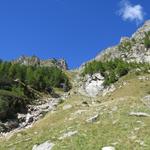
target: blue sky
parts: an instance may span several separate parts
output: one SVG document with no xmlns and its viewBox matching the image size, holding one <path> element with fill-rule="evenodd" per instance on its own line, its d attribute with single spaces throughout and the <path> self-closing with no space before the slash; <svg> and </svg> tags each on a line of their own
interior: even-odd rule
<svg viewBox="0 0 150 150">
<path fill-rule="evenodd" d="M 119 41 L 121 36 L 129 36 L 141 25 L 143 21 L 149 19 L 150 15 L 150 10 L 149 8 L 150 4 L 150 0 L 131 0 L 129 1 L 123 0 L 120 5 L 121 0 L 42 0 L 0 0 L 0 58 L 7 60 L 10 60 L 20 56 L 22 54 L 31 56 L 32 55 L 36 55 L 43 59 L 54 58 L 65 58 L 68 63 L 70 68 L 74 68 L 80 66 L 84 62 L 96 56 L 96 54 L 105 48 L 117 44 Z"/>
</svg>

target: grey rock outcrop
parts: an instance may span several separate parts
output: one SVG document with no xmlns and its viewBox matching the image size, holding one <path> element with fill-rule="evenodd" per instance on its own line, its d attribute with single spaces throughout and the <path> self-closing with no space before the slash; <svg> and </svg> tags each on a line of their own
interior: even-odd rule
<svg viewBox="0 0 150 150">
<path fill-rule="evenodd" d="M 122 37 L 119 44 L 115 46 L 107 48 L 102 51 L 96 56 L 95 60 L 100 60 L 102 61 L 111 60 L 115 58 L 121 58 L 126 61 L 131 62 L 135 62 L 133 61 L 144 63 L 142 62 L 146 62 L 150 63 L 150 48 L 146 48 L 144 44 L 144 39 L 146 35 L 146 33 L 149 33 L 150 31 L 150 20 L 147 20 L 144 25 L 137 30 L 131 37 L 132 38 L 126 37 Z"/>
<path fill-rule="evenodd" d="M 48 67 L 53 66 L 57 66 L 62 69 L 67 70 L 68 68 L 68 66 L 65 59 L 56 59 L 52 58 L 54 59 L 42 60 L 40 61 L 40 65 L 43 66 Z"/>
<path fill-rule="evenodd" d="M 39 65 L 40 65 L 40 59 L 39 58 L 35 56 L 29 57 L 25 56 L 21 56 L 21 57 L 14 61 L 12 62 L 17 63 L 24 65 L 30 66 L 31 65 L 35 66 L 36 64 L 36 66 Z"/>
<path fill-rule="evenodd" d="M 102 150 L 115 150 L 115 148 L 110 146 L 106 147 L 103 147 Z"/>
<path fill-rule="evenodd" d="M 97 96 L 100 92 L 102 92 L 104 88 L 103 84 L 104 82 L 104 78 L 100 73 L 96 73 L 96 74 L 91 75 L 93 76 L 87 75 L 86 76 L 84 80 L 83 84 L 79 90 L 79 92 L 83 94 L 85 91 L 85 94 L 91 96 L 89 97 L 93 97 Z"/>
<path fill-rule="evenodd" d="M 37 104 L 31 105 L 27 105 L 28 109 L 27 113 L 23 114 L 18 112 L 16 118 L 12 120 L 8 120 L 4 122 L 0 122 L 0 133 L 2 133 L 4 135 L 12 131 L 12 133 L 15 129 L 15 131 L 19 130 L 18 131 L 22 129 L 32 127 L 33 123 L 40 119 L 41 117 L 45 117 L 44 116 L 47 112 L 54 111 L 58 105 L 62 102 L 62 99 L 60 98 L 42 98 L 44 99 L 37 100 Z"/>
<path fill-rule="evenodd" d="M 17 115 L 19 122 L 19 127 L 22 128 L 26 127 L 30 125 L 36 121 L 40 118 L 44 116 L 46 113 L 51 111 L 55 109 L 61 102 L 62 101 L 61 98 L 47 98 L 47 100 L 40 100 L 44 102 L 42 103 L 40 103 L 36 105 L 28 105 L 28 113 L 26 114 L 18 114 L 18 117 Z"/>
<path fill-rule="evenodd" d="M 17 63 L 28 66 L 37 66 L 50 67 L 55 66 L 53 67 L 58 67 L 62 69 L 67 70 L 68 68 L 68 66 L 65 59 L 54 59 L 54 58 L 46 60 L 39 60 L 41 59 L 35 56 L 30 57 L 24 56 L 22 56 L 16 60 L 13 61 L 13 63 Z"/>
<path fill-rule="evenodd" d="M 32 149 L 33 150 L 52 150 L 52 148 L 53 148 L 55 144 L 51 143 L 48 141 L 45 142 L 45 143 L 38 145 L 34 145 Z"/>
</svg>

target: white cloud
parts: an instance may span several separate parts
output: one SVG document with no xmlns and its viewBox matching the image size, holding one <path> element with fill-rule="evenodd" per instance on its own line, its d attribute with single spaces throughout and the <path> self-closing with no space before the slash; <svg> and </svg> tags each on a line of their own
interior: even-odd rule
<svg viewBox="0 0 150 150">
<path fill-rule="evenodd" d="M 143 8 L 140 4 L 134 5 L 133 5 L 127 0 L 122 0 L 120 4 L 120 7 L 119 14 L 123 19 L 123 20 L 127 21 L 126 20 L 132 21 L 136 21 L 137 25 L 138 24 L 142 22 L 143 22 L 144 18 L 144 13 Z"/>
</svg>

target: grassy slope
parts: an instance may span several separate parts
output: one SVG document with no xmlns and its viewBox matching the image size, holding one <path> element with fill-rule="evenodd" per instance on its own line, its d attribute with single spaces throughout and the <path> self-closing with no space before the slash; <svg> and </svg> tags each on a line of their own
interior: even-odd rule
<svg viewBox="0 0 150 150">
<path fill-rule="evenodd" d="M 91 100 L 96 102 L 92 103 L 90 98 L 79 95 L 73 95 L 68 98 L 65 102 L 58 107 L 56 112 L 52 113 L 48 113 L 45 117 L 39 121 L 31 128 L 21 132 L 14 134 L 11 138 L 6 137 L 6 139 L 0 139 L 0 150 L 12 150 L 13 148 L 16 150 L 23 150 L 21 149 L 31 150 L 34 144 L 42 143 L 48 140 L 56 144 L 53 150 L 100 150 L 104 146 L 111 145 L 115 145 L 116 149 L 121 150 L 150 150 L 150 126 L 150 118 L 146 117 L 139 117 L 129 116 L 130 111 L 139 111 L 146 112 L 150 113 L 150 109 L 141 102 L 141 98 L 149 93 L 150 93 L 150 81 L 143 81 L 139 80 L 137 76 L 130 74 L 120 80 L 116 85 L 118 88 L 124 80 L 128 83 L 122 87 L 118 89 L 110 95 L 106 95 L 105 97 L 101 97 Z M 57 140 L 64 133 L 68 131 L 73 131 L 78 130 L 78 134 L 66 139 L 62 140 Z M 98 113 L 100 114 L 99 119 L 94 123 L 87 123 L 86 120 Z M 67 104 L 71 104 L 73 107 L 67 110 L 63 110 L 62 107 Z M 87 101 L 90 105 L 90 107 L 84 106 L 82 104 L 83 101 Z M 86 110 L 81 114 L 74 114 L 79 110 Z M 149 77 L 150 80 L 150 75 L 144 75 Z M 144 142 L 144 146 L 142 142 Z"/>
</svg>

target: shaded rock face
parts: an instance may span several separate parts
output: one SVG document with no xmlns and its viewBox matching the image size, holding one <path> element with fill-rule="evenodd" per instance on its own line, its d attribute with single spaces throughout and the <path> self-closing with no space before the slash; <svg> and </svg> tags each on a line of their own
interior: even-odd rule
<svg viewBox="0 0 150 150">
<path fill-rule="evenodd" d="M 12 62 L 14 63 L 18 63 L 23 65 L 32 66 L 36 66 L 51 67 L 56 66 L 62 69 L 67 70 L 68 68 L 68 66 L 65 60 L 63 59 L 57 59 L 59 60 L 55 59 L 41 60 L 37 57 L 35 56 L 29 57 L 25 56 L 21 56 L 20 58 Z"/>
<path fill-rule="evenodd" d="M 0 132 L 3 133 L 8 132 L 18 127 L 19 125 L 18 121 L 14 119 L 15 120 L 8 120 L 8 121 L 4 123 L 5 122 L 0 122 Z"/>
<path fill-rule="evenodd" d="M 119 44 L 115 46 L 111 47 L 108 48 L 102 51 L 96 56 L 95 60 L 99 60 L 104 61 L 111 60 L 115 58 L 121 58 L 126 61 L 131 62 L 135 62 L 133 61 L 144 63 L 142 62 L 146 62 L 150 63 L 150 48 L 146 48 L 144 44 L 144 38 L 146 37 L 146 33 L 150 32 L 150 20 L 147 20 L 144 25 L 137 30 L 131 37 L 132 38 L 126 37 L 122 37 Z"/>
</svg>

